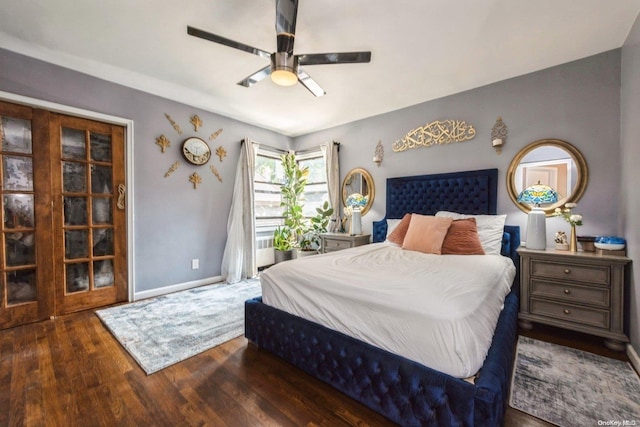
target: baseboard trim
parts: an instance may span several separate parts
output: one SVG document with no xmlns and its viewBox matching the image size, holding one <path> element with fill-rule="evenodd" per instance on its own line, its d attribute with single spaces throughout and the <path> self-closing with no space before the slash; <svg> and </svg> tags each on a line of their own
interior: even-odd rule
<svg viewBox="0 0 640 427">
<path fill-rule="evenodd" d="M 628 343 L 626 349 L 626 353 L 632 365 L 638 374 L 640 375 L 640 357 L 639 355 L 630 343 Z"/>
<path fill-rule="evenodd" d="M 138 292 L 134 292 L 133 301 L 136 301 L 180 291 L 186 290 L 205 285 L 217 283 L 223 280 L 222 276 L 215 276 L 207 278 L 173 285 L 172 285 L 150 290 Z"/>
</svg>

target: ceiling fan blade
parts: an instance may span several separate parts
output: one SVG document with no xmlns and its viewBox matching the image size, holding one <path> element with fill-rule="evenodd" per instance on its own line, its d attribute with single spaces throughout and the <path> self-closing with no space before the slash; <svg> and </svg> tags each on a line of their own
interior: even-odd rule
<svg viewBox="0 0 640 427">
<path fill-rule="evenodd" d="M 257 83 L 263 79 L 271 74 L 271 66 L 269 65 L 260 70 L 256 72 L 236 84 L 246 87 L 249 87 Z"/>
<path fill-rule="evenodd" d="M 297 16 L 298 4 L 298 0 L 276 0 L 276 23 L 275 25 L 277 37 L 277 52 L 286 52 L 293 55 L 293 50 Z"/>
<path fill-rule="evenodd" d="M 342 52 L 340 53 L 305 54 L 297 55 L 298 59 L 298 63 L 301 65 L 314 65 L 329 64 L 352 63 L 366 63 L 370 62 L 371 56 L 371 52 Z"/>
<path fill-rule="evenodd" d="M 305 86 L 311 93 L 317 97 L 320 97 L 326 94 L 326 92 L 303 70 L 299 68 L 297 71 L 297 75 L 299 80 L 301 84 Z"/>
<path fill-rule="evenodd" d="M 241 50 L 262 57 L 269 59 L 271 54 L 265 51 L 239 42 L 220 36 L 189 26 L 187 28 L 187 33 L 190 35 L 227 46 L 233 48 Z"/>
</svg>

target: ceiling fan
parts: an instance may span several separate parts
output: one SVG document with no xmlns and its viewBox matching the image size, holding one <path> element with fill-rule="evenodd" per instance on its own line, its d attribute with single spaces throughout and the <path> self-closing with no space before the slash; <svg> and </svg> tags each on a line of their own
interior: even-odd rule
<svg viewBox="0 0 640 427">
<path fill-rule="evenodd" d="M 310 65 L 350 63 L 365 63 L 370 62 L 371 52 L 349 52 L 293 55 L 293 51 L 298 4 L 298 0 L 276 0 L 276 17 L 277 51 L 272 53 L 189 26 L 187 28 L 187 34 L 251 53 L 264 58 L 270 59 L 270 64 L 237 83 L 242 86 L 249 87 L 270 75 L 272 80 L 277 84 L 283 86 L 291 86 L 299 82 L 317 97 L 327 94 L 300 66 Z"/>
</svg>

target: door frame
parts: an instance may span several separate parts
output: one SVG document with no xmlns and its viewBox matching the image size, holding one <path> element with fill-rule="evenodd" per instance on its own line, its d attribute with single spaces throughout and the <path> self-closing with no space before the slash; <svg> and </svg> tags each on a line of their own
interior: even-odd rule
<svg viewBox="0 0 640 427">
<path fill-rule="evenodd" d="M 31 107 L 45 109 L 53 112 L 104 122 L 125 127 L 125 162 L 126 204 L 126 215 L 127 261 L 127 277 L 128 283 L 127 296 L 128 302 L 134 301 L 135 285 L 134 279 L 135 275 L 134 250 L 135 236 L 133 220 L 134 216 L 134 176 L 133 172 L 134 158 L 133 154 L 134 138 L 134 121 L 130 119 L 99 113 L 88 110 L 78 108 L 2 91 L 0 91 L 0 100 L 6 101 Z"/>
</svg>

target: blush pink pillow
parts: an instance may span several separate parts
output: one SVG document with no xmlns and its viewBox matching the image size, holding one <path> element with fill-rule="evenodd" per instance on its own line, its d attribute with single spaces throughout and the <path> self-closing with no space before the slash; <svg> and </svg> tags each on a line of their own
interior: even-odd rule
<svg viewBox="0 0 640 427">
<path fill-rule="evenodd" d="M 412 214 L 407 213 L 398 224 L 394 230 L 388 235 L 387 240 L 398 245 L 402 245 L 409 226 L 411 220 Z"/>
<path fill-rule="evenodd" d="M 403 249 L 413 250 L 431 254 L 441 254 L 443 241 L 453 220 L 452 218 L 448 218 L 413 214 L 406 234 L 402 245 Z"/>
<path fill-rule="evenodd" d="M 483 255 L 485 254 L 479 237 L 475 217 L 466 219 L 454 220 L 449 228 L 442 245 L 442 254 L 475 255 Z"/>
</svg>

